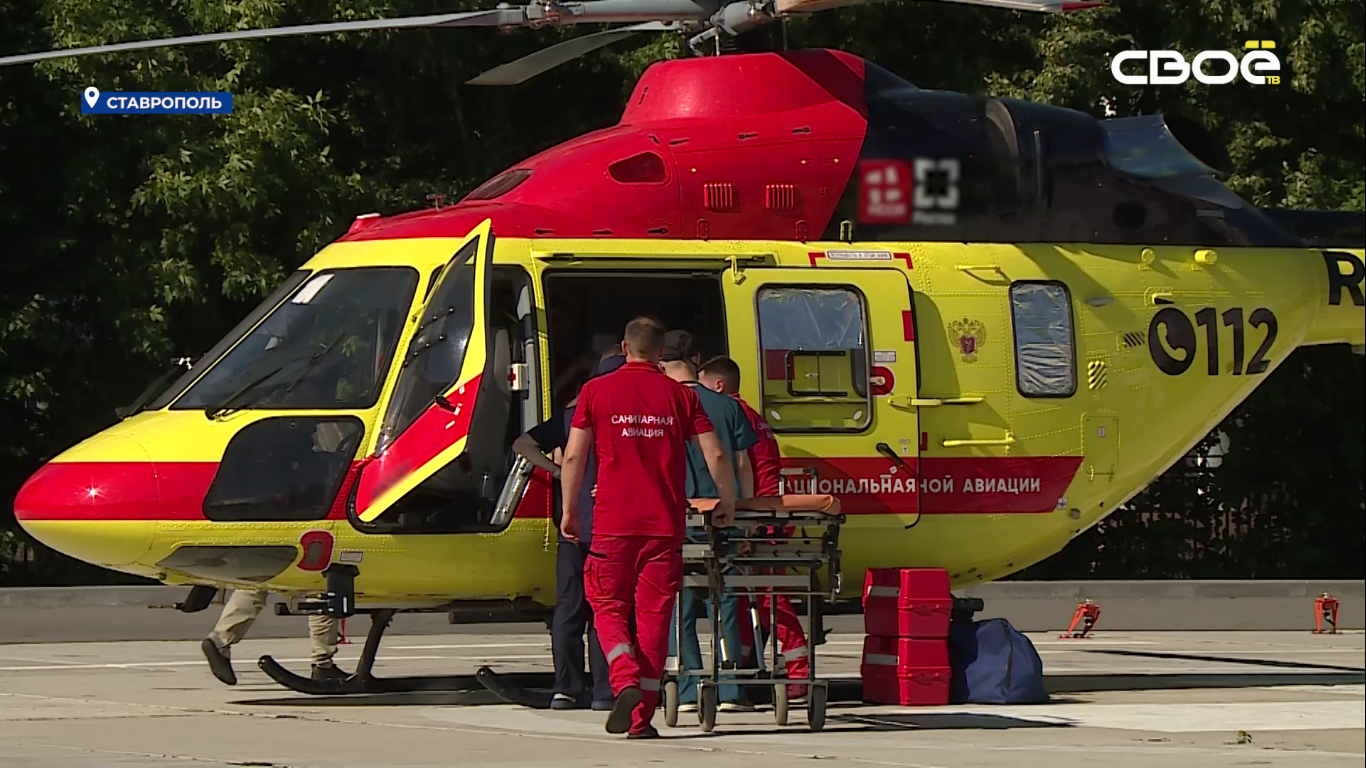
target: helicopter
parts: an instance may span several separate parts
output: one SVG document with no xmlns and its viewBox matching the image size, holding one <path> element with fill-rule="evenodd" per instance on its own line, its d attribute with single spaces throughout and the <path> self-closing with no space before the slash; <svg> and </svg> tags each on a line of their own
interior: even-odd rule
<svg viewBox="0 0 1366 768">
<path fill-rule="evenodd" d="M 76 559 L 192 589 L 181 610 L 203 610 L 220 587 L 264 588 L 287 595 L 284 612 L 372 615 L 359 671 L 346 681 L 310 681 L 263 657 L 261 667 L 279 683 L 310 694 L 439 689 L 442 679 L 379 680 L 368 672 L 395 611 L 451 611 L 452 619 L 542 615 L 554 594 L 553 480 L 510 451 L 513 439 L 566 406 L 575 359 L 611 346 L 630 317 L 648 312 L 742 367 L 741 396 L 767 417 L 781 442 L 785 493 L 833 495 L 848 519 L 840 538 L 846 570 L 896 566 L 944 567 L 955 588 L 1001 578 L 1046 558 L 1117 509 L 1187 453 L 1299 346 L 1331 344 L 1366 350 L 1366 278 L 1360 214 L 1281 211 L 1250 206 L 1224 185 L 1228 155 L 1202 127 L 1171 114 L 1105 119 L 1054 106 L 921 88 L 852 53 L 820 49 L 699 56 L 655 63 L 640 76 L 617 125 L 567 141 L 501 171 L 457 202 L 390 216 L 363 214 L 159 393 L 123 413 L 121 422 L 50 459 L 16 494 L 15 518 L 36 539 Z M 681 28 L 695 52 L 776 18 L 855 5 L 843 0 L 598 0 L 433 16 L 236 32 L 3 57 L 0 65 L 169 45 L 378 28 L 626 23 L 631 26 L 573 39 L 476 76 L 472 84 L 512 85 L 627 34 Z M 1043 12 L 1080 11 L 1097 3 L 958 1 Z M 839 594 L 857 600 L 860 583 L 846 579 Z"/>
</svg>

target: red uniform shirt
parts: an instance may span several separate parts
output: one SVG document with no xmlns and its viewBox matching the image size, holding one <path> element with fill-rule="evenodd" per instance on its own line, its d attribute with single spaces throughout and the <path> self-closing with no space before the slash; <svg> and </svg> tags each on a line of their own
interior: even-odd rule
<svg viewBox="0 0 1366 768">
<path fill-rule="evenodd" d="M 686 465 L 686 443 L 690 438 L 714 430 L 694 391 L 663 374 L 653 363 L 628 362 L 616 371 L 589 381 L 581 391 L 571 427 L 593 431 L 593 448 L 597 462 L 597 485 L 592 524 L 592 536 L 644 536 L 681 538 L 684 532 Z"/>
<path fill-rule="evenodd" d="M 781 461 L 778 444 L 774 432 L 764 418 L 737 395 L 731 395 L 739 404 L 760 440 L 748 450 L 753 470 L 755 495 L 759 497 L 779 496 Z"/>
</svg>

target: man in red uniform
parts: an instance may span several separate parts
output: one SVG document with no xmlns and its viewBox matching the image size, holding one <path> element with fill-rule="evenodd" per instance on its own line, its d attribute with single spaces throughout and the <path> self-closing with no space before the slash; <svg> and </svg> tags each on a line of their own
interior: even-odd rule
<svg viewBox="0 0 1366 768">
<path fill-rule="evenodd" d="M 615 700 L 605 728 L 611 734 L 627 732 L 633 739 L 659 736 L 650 722 L 656 709 L 676 596 L 682 580 L 681 546 L 685 530 L 687 443 L 696 439 L 720 495 L 713 517 L 718 526 L 732 525 L 736 490 L 733 469 L 695 393 L 665 375 L 658 366 L 666 329 L 650 318 L 636 318 L 626 326 L 622 349 L 627 362 L 615 371 L 588 382 L 581 391 L 561 469 L 563 513 L 560 530 L 572 542 L 579 534 L 578 498 L 586 455 L 591 449 L 597 462 L 597 489 L 594 501 L 591 544 L 585 564 L 585 588 L 608 667 Z M 629 625 L 635 619 L 634 637 Z"/>
<path fill-rule="evenodd" d="M 760 440 L 748 450 L 753 471 L 755 497 L 780 496 L 781 460 L 776 436 L 767 421 L 738 395 L 741 373 L 737 363 L 725 356 L 719 356 L 710 360 L 699 369 L 698 378 L 704 387 L 732 397 L 738 402 Z M 788 678 L 803 679 L 809 676 L 807 639 L 799 619 L 789 599 L 781 594 L 773 598 L 760 594 L 758 601 L 760 625 L 768 631 L 771 611 L 770 600 L 776 604 L 777 634 Z M 799 699 L 806 694 L 806 686 L 789 686 L 790 699 Z M 741 622 L 743 628 L 749 622 Z"/>
</svg>

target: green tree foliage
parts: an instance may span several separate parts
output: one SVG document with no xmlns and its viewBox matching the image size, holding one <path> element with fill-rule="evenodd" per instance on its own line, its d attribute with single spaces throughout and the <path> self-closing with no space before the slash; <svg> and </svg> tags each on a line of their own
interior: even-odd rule
<svg viewBox="0 0 1366 768">
<path fill-rule="evenodd" d="M 287 272 L 342 232 L 356 213 L 419 208 L 429 192 L 454 199 L 506 166 L 567 138 L 614 123 L 637 75 L 652 62 L 686 52 L 676 36 L 644 37 L 561 67 L 513 89 L 483 89 L 462 85 L 471 76 L 582 30 L 518 31 L 451 29 L 358 33 L 161 49 L 0 68 L 0 267 L 0 511 L 40 462 L 114 421 L 113 408 L 130 401 L 175 357 L 200 355 Z M 1236 189 L 1258 205 L 1363 209 L 1364 26 L 1361 0 L 1210 0 L 1176 3 L 1143 0 L 1099 11 L 1050 17 L 927 2 L 902 2 L 823 13 L 787 27 L 791 46 L 846 48 L 923 86 L 1032 98 L 1096 114 L 1180 111 L 1209 127 L 1230 149 Z M 1225 426 L 1234 446 L 1209 498 L 1257 511 L 1257 525 L 1274 531 L 1276 558 L 1249 565 L 1258 575 L 1307 573 L 1343 549 L 1330 534 L 1316 553 L 1304 539 L 1354 520 L 1361 541 L 1361 362 L 1329 350 L 1296 354 Z M 287 24 L 456 11 L 491 5 L 465 0 L 0 0 L 0 51 L 7 53 Z M 1150 524 L 1140 538 L 1155 544 L 1140 558 L 1133 530 L 1145 513 L 1214 515 L 1190 506 L 1189 476 L 1173 472 L 1045 568 L 1085 571 L 1072 552 L 1103 549 L 1105 569 L 1133 576 L 1179 573 L 1193 550 L 1190 522 Z M 1124 88 L 1109 77 L 1110 56 L 1128 48 L 1239 49 L 1244 39 L 1274 39 L 1290 75 L 1282 86 Z M 90 84 L 105 90 L 232 91 L 236 110 L 229 116 L 81 116 L 79 93 Z M 36 557 L 1 515 L 0 566 L 21 570 L 0 580 L 92 578 L 62 559 Z M 1303 436 L 1307 450 L 1284 456 L 1282 427 Z M 1248 558 L 1223 557 L 1227 568 L 1243 568 Z"/>
</svg>

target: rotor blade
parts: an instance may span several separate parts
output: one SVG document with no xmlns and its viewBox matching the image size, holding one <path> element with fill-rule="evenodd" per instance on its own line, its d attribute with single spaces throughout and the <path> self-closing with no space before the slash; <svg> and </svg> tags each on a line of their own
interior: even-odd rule
<svg viewBox="0 0 1366 768">
<path fill-rule="evenodd" d="M 639 32 L 668 30 L 672 26 L 659 22 L 648 22 L 622 28 L 602 31 L 569 39 L 491 69 L 467 81 L 469 85 L 503 86 L 519 84 L 537 75 Z"/>
<path fill-rule="evenodd" d="M 1014 10 L 1052 13 L 1065 12 L 1103 6 L 1104 2 L 1073 2 L 1061 0 L 930 0 L 938 2 L 949 2 L 1002 8 Z M 775 11 L 779 14 L 806 14 L 841 8 L 880 4 L 888 0 L 775 0 Z"/>
<path fill-rule="evenodd" d="M 153 40 L 138 41 L 0 57 L 0 66 L 84 55 L 205 43 L 276 37 L 356 31 L 388 29 L 522 25 L 525 18 L 520 7 L 458 13 L 397 18 L 325 23 L 208 34 Z"/>
<path fill-rule="evenodd" d="M 1106 2 L 1088 2 L 1064 0 L 942 0 L 941 1 L 1001 8 L 1014 10 L 1053 13 L 1068 12 L 1104 6 Z"/>
</svg>

